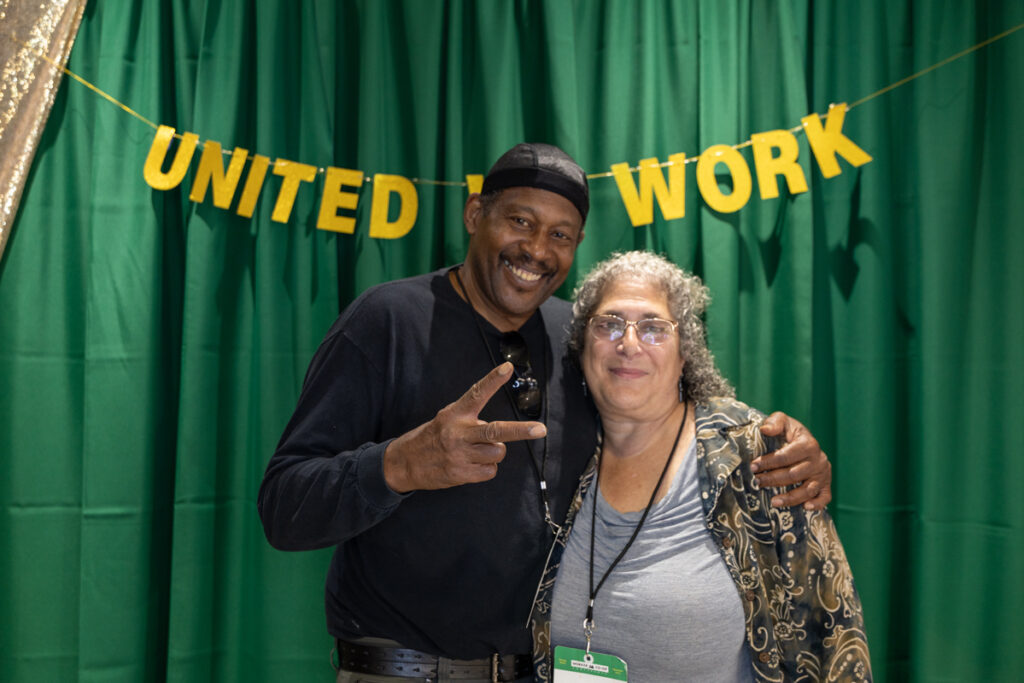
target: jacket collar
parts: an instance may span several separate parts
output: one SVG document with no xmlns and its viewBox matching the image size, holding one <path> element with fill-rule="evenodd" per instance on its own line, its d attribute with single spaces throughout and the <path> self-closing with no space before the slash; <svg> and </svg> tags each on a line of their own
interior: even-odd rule
<svg viewBox="0 0 1024 683">
<path fill-rule="evenodd" d="M 743 461 L 735 444 L 735 439 L 731 432 L 734 428 L 750 423 L 750 409 L 730 398 L 712 398 L 696 405 L 696 454 L 698 461 L 698 479 L 703 507 L 708 520 L 717 503 L 718 497 L 729 478 Z"/>
</svg>

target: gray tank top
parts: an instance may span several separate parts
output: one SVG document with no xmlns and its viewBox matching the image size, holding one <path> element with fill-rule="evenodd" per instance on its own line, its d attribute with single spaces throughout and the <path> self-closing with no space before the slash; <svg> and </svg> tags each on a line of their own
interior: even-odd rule
<svg viewBox="0 0 1024 683">
<path fill-rule="evenodd" d="M 634 543 L 604 583 L 595 600 L 592 650 L 624 658 L 630 683 L 681 681 L 752 681 L 752 665 L 744 644 L 744 615 L 738 591 L 705 525 L 698 487 L 695 443 L 691 443 L 666 496 L 655 504 Z M 551 630 L 551 644 L 582 648 L 586 644 L 582 626 L 588 599 L 589 555 L 592 505 L 597 501 L 594 579 L 595 586 L 632 533 L 643 512 L 619 513 L 591 488 L 576 519 L 560 566 L 553 595 Z"/>
</svg>

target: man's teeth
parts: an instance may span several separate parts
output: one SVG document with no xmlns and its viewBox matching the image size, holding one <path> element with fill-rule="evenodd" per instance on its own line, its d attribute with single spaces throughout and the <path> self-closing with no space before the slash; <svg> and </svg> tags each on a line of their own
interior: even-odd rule
<svg viewBox="0 0 1024 683">
<path fill-rule="evenodd" d="M 542 277 L 541 274 L 533 273 L 520 268 L 506 261 L 506 264 L 511 271 L 519 278 L 529 282 L 533 282 L 538 280 Z"/>
</svg>

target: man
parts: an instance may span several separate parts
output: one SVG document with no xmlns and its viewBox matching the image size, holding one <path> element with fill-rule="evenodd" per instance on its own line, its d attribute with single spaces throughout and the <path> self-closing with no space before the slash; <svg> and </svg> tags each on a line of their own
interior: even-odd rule
<svg viewBox="0 0 1024 683">
<path fill-rule="evenodd" d="M 470 195 L 463 214 L 470 243 L 464 265 L 371 288 L 343 311 L 312 360 L 297 407 L 268 466 L 259 495 L 259 510 L 269 542 L 288 551 L 337 546 L 326 582 L 327 629 L 337 639 L 342 671 L 337 680 L 470 680 L 529 680 L 532 644 L 525 626 L 556 524 L 563 519 L 579 477 L 596 444 L 595 413 L 582 391 L 580 372 L 566 358 L 564 335 L 570 305 L 551 296 L 567 277 L 590 206 L 584 171 L 558 147 L 521 143 L 500 158 L 486 176 L 481 194 Z M 781 497 L 780 504 L 829 502 L 830 466 L 813 439 L 798 423 L 776 413 L 767 429 L 791 442 L 761 465 L 786 468 L 766 475 L 765 486 L 794 483 L 812 474 L 816 477 Z"/>
</svg>

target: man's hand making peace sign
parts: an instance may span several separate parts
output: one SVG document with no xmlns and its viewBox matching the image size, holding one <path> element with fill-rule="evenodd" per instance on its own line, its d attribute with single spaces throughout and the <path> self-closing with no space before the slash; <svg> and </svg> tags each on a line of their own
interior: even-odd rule
<svg viewBox="0 0 1024 683">
<path fill-rule="evenodd" d="M 483 407 L 508 379 L 514 366 L 507 362 L 498 366 L 477 382 L 459 399 L 441 409 L 433 419 L 393 440 L 384 452 L 383 467 L 385 480 L 392 490 L 401 493 L 417 490 L 438 489 L 490 480 L 496 475 L 498 466 L 505 456 L 505 442 L 541 438 L 547 433 L 544 423 L 527 421 L 481 421 L 478 416 Z"/>
</svg>

